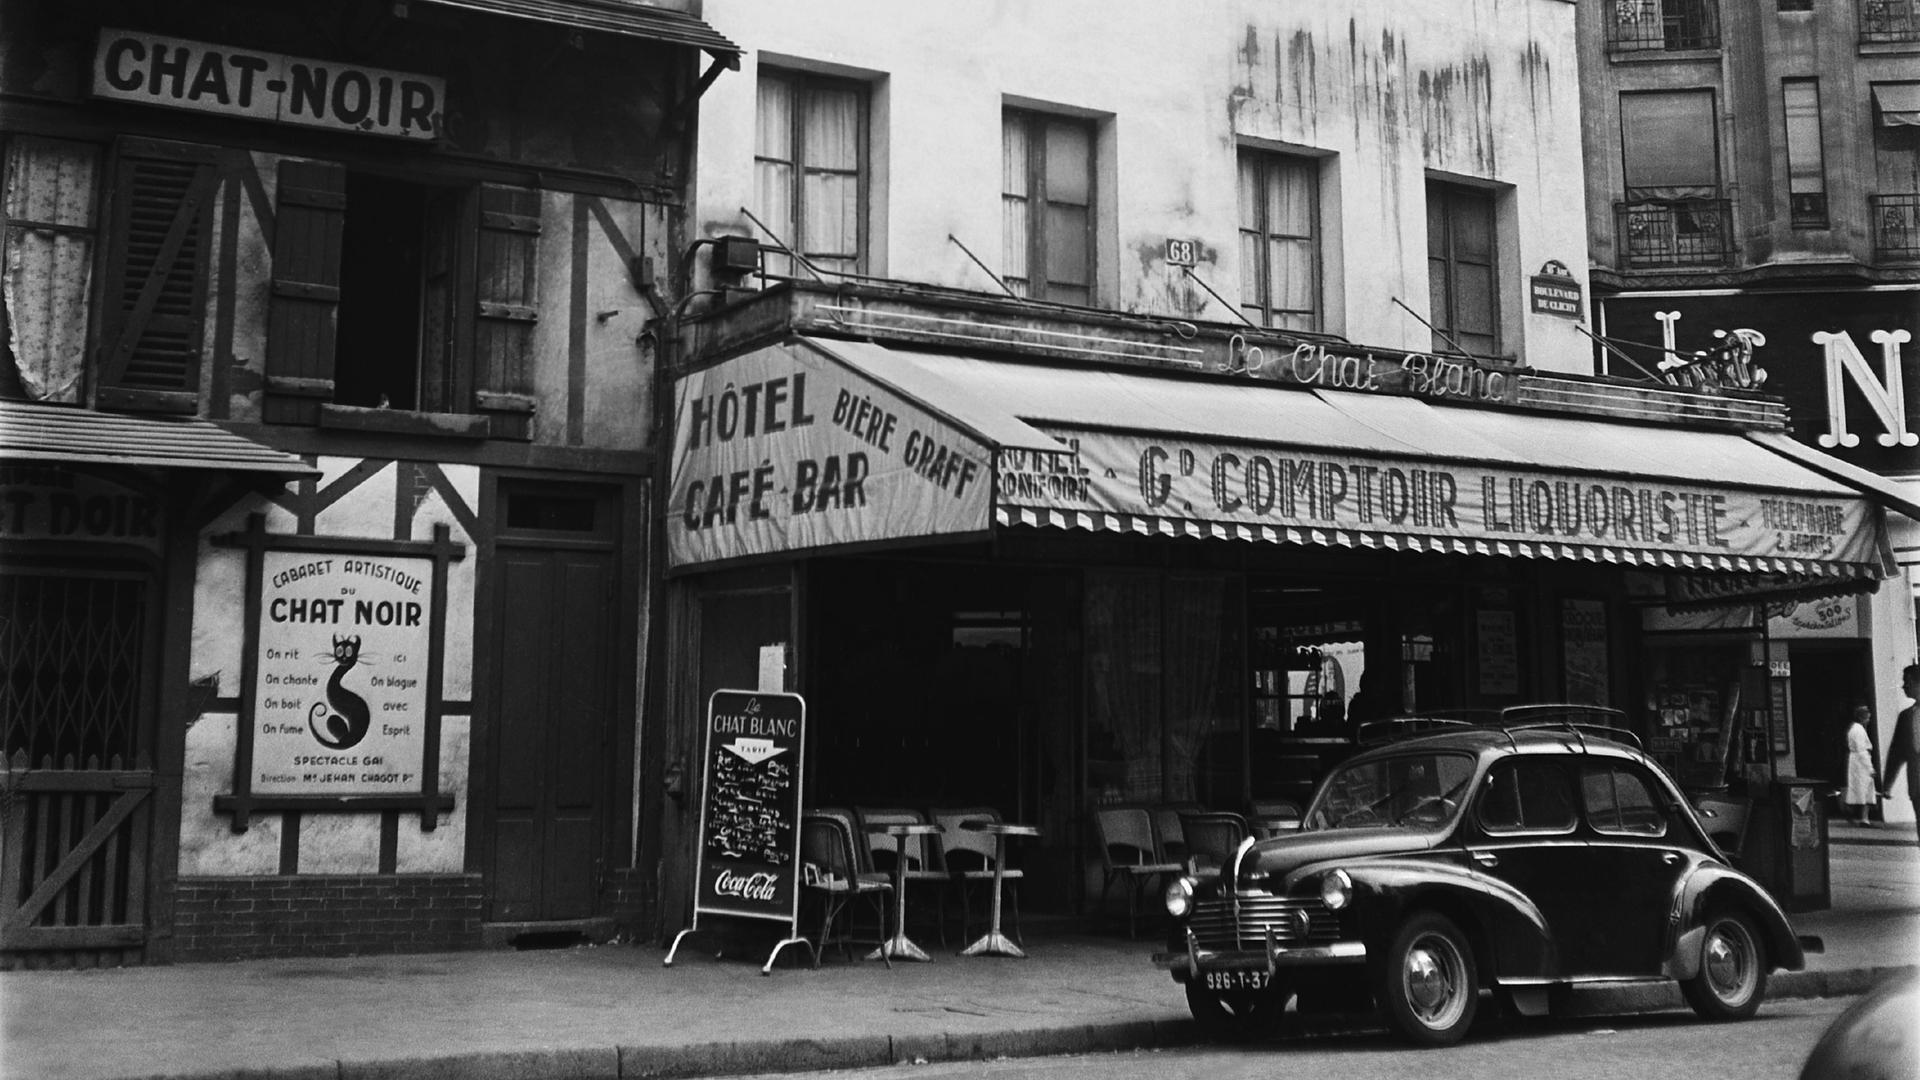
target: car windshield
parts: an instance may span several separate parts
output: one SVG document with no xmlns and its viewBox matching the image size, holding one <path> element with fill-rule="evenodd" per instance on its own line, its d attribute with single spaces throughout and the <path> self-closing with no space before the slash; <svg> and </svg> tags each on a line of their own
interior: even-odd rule
<svg viewBox="0 0 1920 1080">
<path fill-rule="evenodd" d="M 1356 762 L 1337 769 L 1323 783 L 1302 825 L 1307 830 L 1373 827 L 1435 829 L 1447 826 L 1456 815 L 1474 773 L 1474 757 L 1459 753 L 1415 752 Z"/>
</svg>

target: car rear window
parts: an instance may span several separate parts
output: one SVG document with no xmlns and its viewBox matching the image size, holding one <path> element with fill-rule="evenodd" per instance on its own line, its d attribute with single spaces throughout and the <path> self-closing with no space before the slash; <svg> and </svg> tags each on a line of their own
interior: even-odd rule
<svg viewBox="0 0 1920 1080">
<path fill-rule="evenodd" d="M 1582 767 L 1582 791 L 1588 819 L 1595 831 L 1607 834 L 1639 836 L 1663 836 L 1667 828 L 1667 815 L 1656 800 L 1646 780 L 1635 772 L 1617 765 L 1589 765 Z"/>
<path fill-rule="evenodd" d="M 1490 771 L 1482 793 L 1477 816 L 1481 826 L 1489 834 L 1541 831 L 1569 832 L 1576 824 L 1577 812 L 1571 783 L 1563 766 L 1559 762 L 1522 760 L 1501 762 Z"/>
</svg>

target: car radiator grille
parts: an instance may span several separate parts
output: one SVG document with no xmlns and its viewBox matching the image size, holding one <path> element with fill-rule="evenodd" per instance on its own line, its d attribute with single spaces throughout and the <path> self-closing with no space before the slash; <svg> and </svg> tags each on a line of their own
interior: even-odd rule
<svg viewBox="0 0 1920 1080">
<path fill-rule="evenodd" d="M 1187 923 L 1200 948 L 1217 951 L 1264 948 L 1270 926 L 1275 942 L 1282 944 L 1328 944 L 1342 939 L 1341 918 L 1317 898 L 1285 898 L 1260 894 L 1240 896 L 1236 906 L 1225 899 L 1199 901 Z"/>
</svg>

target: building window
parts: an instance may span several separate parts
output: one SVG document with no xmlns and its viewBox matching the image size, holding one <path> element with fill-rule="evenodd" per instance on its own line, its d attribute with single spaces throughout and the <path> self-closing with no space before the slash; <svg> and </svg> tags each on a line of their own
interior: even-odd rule
<svg viewBox="0 0 1920 1080">
<path fill-rule="evenodd" d="M 1091 122 L 1010 109 L 1003 118 L 1003 213 L 1004 281 L 1017 293 L 1039 299 L 1086 306 L 1093 304 L 1094 258 L 1094 129 Z"/>
<path fill-rule="evenodd" d="M 867 264 L 868 132 L 868 88 L 859 82 L 763 69 L 758 84 L 758 117 L 755 164 L 759 215 L 777 239 L 821 272 L 863 273 Z M 803 272 L 791 256 L 769 255 L 765 261 L 768 272 L 791 275 Z"/>
<path fill-rule="evenodd" d="M 467 420 L 451 426 L 468 434 L 528 439 L 534 407 L 530 347 L 537 310 L 537 241 L 540 229 L 540 191 L 499 185 L 428 184 L 321 161 L 283 160 L 277 168 L 271 304 L 269 308 L 263 419 L 269 422 L 362 426 L 385 422 L 354 413 L 353 409 L 466 415 Z"/>
<path fill-rule="evenodd" d="M 1862 0 L 1859 10 L 1860 31 L 1859 37 L 1862 44 L 1894 43 L 1920 41 L 1920 0 Z"/>
<path fill-rule="evenodd" d="M 1242 310 L 1248 319 L 1260 326 L 1317 332 L 1321 327 L 1319 295 L 1318 172 L 1316 163 L 1308 159 L 1244 150 L 1239 154 L 1239 224 Z"/>
<path fill-rule="evenodd" d="M 75 402 L 80 395 L 97 231 L 95 208 L 101 150 L 90 144 L 18 135 L 7 142 L 0 213 L 0 280 L 6 283 L 0 314 L 0 353 L 11 358 L 18 391 L 33 400 Z"/>
<path fill-rule="evenodd" d="M 1810 11 L 1814 9 L 1813 0 L 1777 0 L 1777 10 L 1781 12 L 1795 12 Z"/>
<path fill-rule="evenodd" d="M 1875 259 L 1902 262 L 1920 260 L 1920 83 L 1877 83 L 1872 85 L 1873 113 L 1872 139 L 1875 163 L 1875 185 L 1870 200 Z"/>
<path fill-rule="evenodd" d="M 1487 192 L 1432 181 L 1427 185 L 1430 298 L 1430 320 L 1434 329 L 1432 347 L 1435 352 L 1465 352 L 1479 357 L 1497 353 L 1498 297 L 1495 259 L 1496 245 L 1493 195 Z"/>
<path fill-rule="evenodd" d="M 1783 79 L 1782 88 L 1791 226 L 1795 228 L 1825 228 L 1829 225 L 1824 171 L 1818 79 L 1809 78 Z"/>
<path fill-rule="evenodd" d="M 1717 49 L 1720 44 L 1715 0 L 1606 0 L 1608 47 L 1615 54 L 1659 50 L 1668 51 Z"/>
<path fill-rule="evenodd" d="M 1624 266 L 1628 268 L 1723 266 L 1732 255 L 1730 203 L 1720 195 L 1714 98 L 1711 90 L 1622 94 L 1620 100 L 1621 134 L 1625 188 L 1623 201 L 1615 205 Z"/>
</svg>

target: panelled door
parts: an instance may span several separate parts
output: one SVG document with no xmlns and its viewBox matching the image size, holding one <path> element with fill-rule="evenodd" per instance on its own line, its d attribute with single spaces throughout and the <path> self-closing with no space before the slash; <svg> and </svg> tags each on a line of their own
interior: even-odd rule
<svg viewBox="0 0 1920 1080">
<path fill-rule="evenodd" d="M 610 500 L 587 495 L 578 498 L 509 492 L 505 494 L 507 536 L 536 531 L 544 537 L 538 544 L 503 540 L 496 545 L 489 685 L 497 706 L 493 723 L 490 881 L 492 922 L 566 921 L 593 916 L 604 847 L 605 818 L 613 776 L 614 651 L 620 606 Z"/>
</svg>

